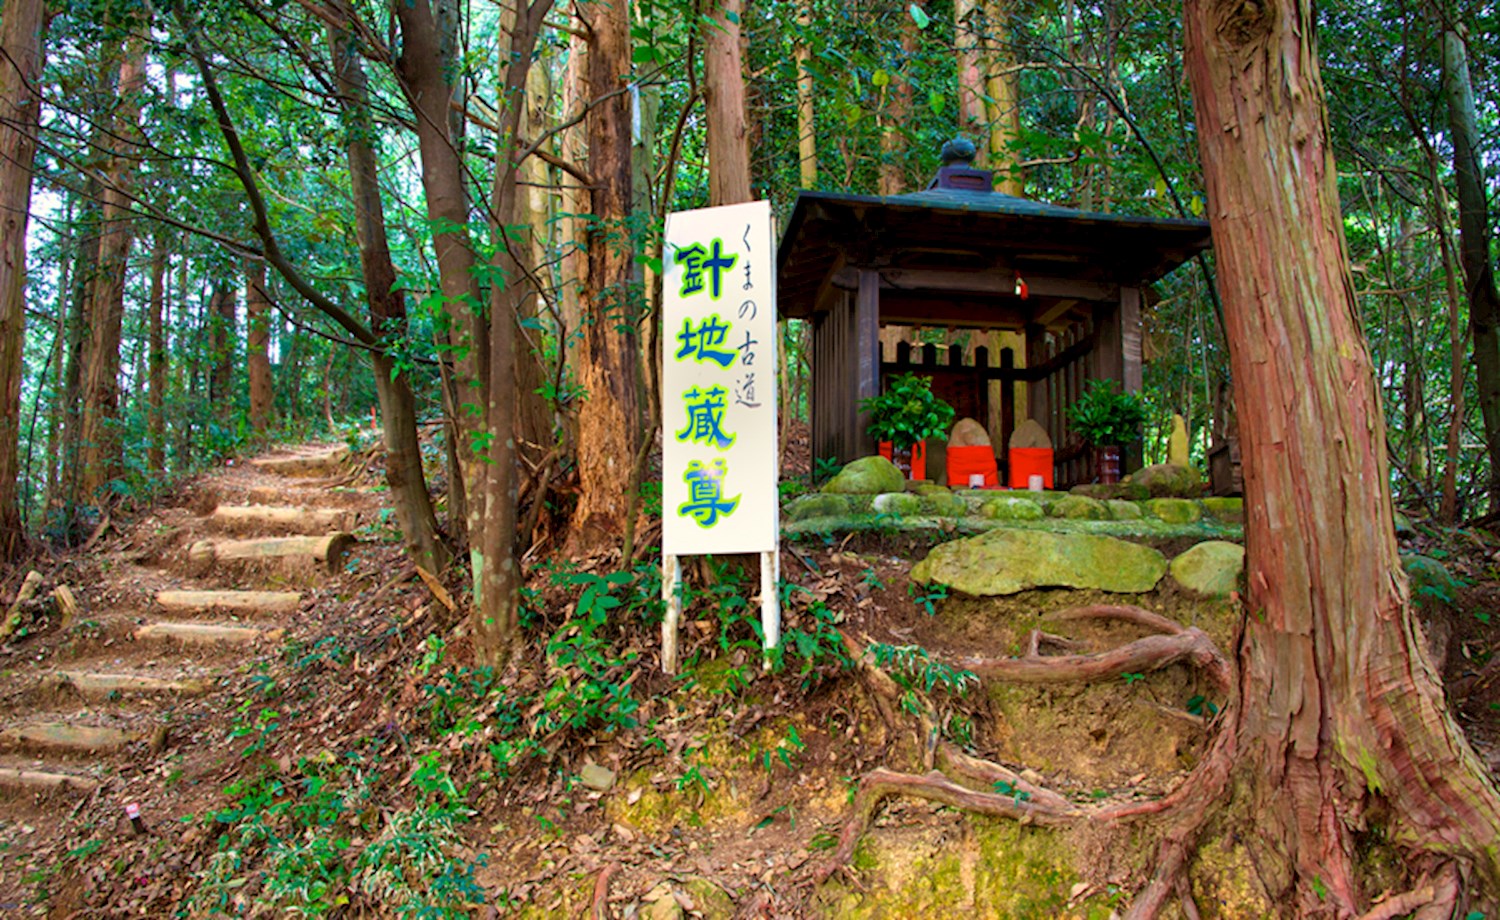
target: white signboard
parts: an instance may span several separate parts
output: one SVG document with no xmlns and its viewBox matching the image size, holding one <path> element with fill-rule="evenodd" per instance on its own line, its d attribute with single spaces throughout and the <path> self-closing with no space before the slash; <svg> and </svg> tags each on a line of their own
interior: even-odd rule
<svg viewBox="0 0 1500 920">
<path fill-rule="evenodd" d="M 775 551 L 778 544 L 777 328 L 771 215 L 768 201 L 675 213 L 667 218 L 663 256 L 663 553 L 667 556 Z"/>
</svg>

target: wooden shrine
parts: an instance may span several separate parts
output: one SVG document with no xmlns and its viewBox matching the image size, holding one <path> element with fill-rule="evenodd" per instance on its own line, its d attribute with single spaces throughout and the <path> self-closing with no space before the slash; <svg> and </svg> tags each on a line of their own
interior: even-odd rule
<svg viewBox="0 0 1500 920">
<path fill-rule="evenodd" d="M 1063 414 L 1091 379 L 1115 379 L 1129 392 L 1142 385 L 1142 289 L 1211 245 L 1207 222 L 1087 212 L 995 193 L 991 172 L 971 166 L 973 145 L 957 140 L 944 146 L 944 164 L 927 190 L 893 197 L 801 191 L 777 253 L 780 315 L 808 320 L 812 327 L 811 381 L 812 455 L 847 461 L 875 452 L 859 402 L 878 393 L 886 376 L 912 369 L 932 376 L 935 390 L 964 415 L 985 419 L 990 381 L 1000 382 L 1000 430 L 990 432 L 997 446 L 1006 444 L 1015 425 L 1015 386 L 1023 386 L 1026 411 L 1046 429 L 1057 449 L 1056 480 L 1063 485 L 1087 480 L 1086 466 Z M 880 329 L 893 325 L 1023 333 L 1025 351 L 898 345 L 892 354 L 882 354 Z"/>
</svg>

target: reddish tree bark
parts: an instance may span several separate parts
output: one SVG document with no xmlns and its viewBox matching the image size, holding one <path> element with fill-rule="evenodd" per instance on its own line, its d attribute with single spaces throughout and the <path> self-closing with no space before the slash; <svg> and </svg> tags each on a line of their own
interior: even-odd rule
<svg viewBox="0 0 1500 920">
<path fill-rule="evenodd" d="M 26 251 L 26 235 L 40 102 L 34 91 L 43 66 L 42 37 L 46 24 L 42 0 L 6 0 L 0 20 L 0 564 L 16 558 L 25 542 L 18 501 L 18 445 L 20 426 L 20 391 L 24 367 L 23 360 Z"/>
<path fill-rule="evenodd" d="M 621 485 L 629 481 L 640 438 L 638 292 L 632 287 L 633 251 L 627 223 L 631 199 L 631 155 L 630 96 L 623 91 L 630 72 L 629 24 L 625 3 L 590 4 L 579 9 L 591 41 L 588 59 L 588 82 L 594 101 L 587 118 L 592 223 L 587 237 L 588 275 L 584 290 L 586 315 L 579 372 L 586 395 L 579 412 L 578 462 L 581 491 L 569 539 L 575 549 L 591 547 L 622 537 L 630 501 Z"/>
<path fill-rule="evenodd" d="M 1254 823 L 1250 840 L 1261 879 L 1272 899 L 1290 913 L 1350 916 L 1369 906 L 1354 866 L 1355 834 L 1369 823 L 1380 823 L 1386 839 L 1469 875 L 1472 892 L 1500 878 L 1495 841 L 1500 838 L 1500 797 L 1448 712 L 1412 615 L 1394 538 L 1384 417 L 1355 307 L 1314 40 L 1312 0 L 1189 0 L 1186 6 L 1187 69 L 1192 82 L 1239 417 L 1246 492 L 1248 612 L 1239 653 L 1239 698 L 1216 759 L 1234 759 L 1235 794 Z"/>
<path fill-rule="evenodd" d="M 147 368 L 148 389 L 147 402 L 148 453 L 147 468 L 153 475 L 162 476 L 165 471 L 165 426 L 164 403 L 167 363 L 165 329 L 166 291 L 168 268 L 168 256 L 165 231 L 158 227 L 153 245 L 148 323 Z"/>
</svg>

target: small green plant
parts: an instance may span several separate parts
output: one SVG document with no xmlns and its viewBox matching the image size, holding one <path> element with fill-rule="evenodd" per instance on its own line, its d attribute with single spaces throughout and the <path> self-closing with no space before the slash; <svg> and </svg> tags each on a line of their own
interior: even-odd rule
<svg viewBox="0 0 1500 920">
<path fill-rule="evenodd" d="M 775 765 L 778 761 L 789 770 L 797 770 L 796 757 L 806 747 L 793 724 L 788 724 L 786 738 L 779 740 L 774 748 L 757 750 L 751 757 L 752 764 L 758 762 L 768 772 L 773 772 Z"/>
<path fill-rule="evenodd" d="M 873 567 L 867 567 L 862 574 L 861 581 L 862 585 L 872 590 L 883 590 L 886 586 Z"/>
<path fill-rule="evenodd" d="M 1031 799 L 1031 792 L 1020 789 L 1016 784 L 1008 781 L 1000 780 L 993 783 L 995 792 L 1000 795 L 1011 796 L 1016 804 L 1021 804 Z"/>
<path fill-rule="evenodd" d="M 895 450 L 904 450 L 928 438 L 947 435 L 953 420 L 955 410 L 931 391 L 931 378 L 906 372 L 891 379 L 879 395 L 861 400 L 860 409 L 870 414 L 868 432 L 876 441 L 890 441 Z"/>
<path fill-rule="evenodd" d="M 935 615 L 937 602 L 944 600 L 948 597 L 948 587 L 940 583 L 932 583 L 924 587 L 914 582 L 909 582 L 907 592 L 910 598 L 930 616 Z"/>
<path fill-rule="evenodd" d="M 1200 716 L 1213 717 L 1217 715 L 1219 711 L 1218 705 L 1210 701 L 1204 696 L 1200 694 L 1187 699 L 1186 710 L 1191 714 Z"/>
<path fill-rule="evenodd" d="M 914 645 L 895 646 L 883 643 L 877 643 L 869 646 L 877 665 L 890 670 L 893 678 L 904 686 L 912 689 L 919 687 L 926 694 L 936 689 L 955 696 L 965 696 L 970 686 L 978 684 L 978 677 L 974 672 L 954 667 L 944 662 L 934 661 L 925 649 Z"/>
<path fill-rule="evenodd" d="M 1129 686 L 1145 679 L 1145 674 L 1136 672 L 1126 672 L 1121 675 L 1127 686 Z"/>
<path fill-rule="evenodd" d="M 815 483 L 820 483 L 832 478 L 842 470 L 842 464 L 834 457 L 821 457 L 813 459 L 812 470 L 812 478 Z"/>
<path fill-rule="evenodd" d="M 1071 430 L 1087 444 L 1093 446 L 1123 446 L 1138 440 L 1146 415 L 1145 404 L 1139 395 L 1119 392 L 1115 380 L 1091 380 L 1085 393 L 1066 410 Z"/>
</svg>

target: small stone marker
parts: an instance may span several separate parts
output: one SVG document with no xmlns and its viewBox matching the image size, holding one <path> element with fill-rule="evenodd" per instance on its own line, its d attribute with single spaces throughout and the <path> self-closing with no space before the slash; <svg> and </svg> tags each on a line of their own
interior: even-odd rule
<svg viewBox="0 0 1500 920">
<path fill-rule="evenodd" d="M 1014 430 L 1008 446 L 1012 449 L 1051 449 L 1053 445 L 1050 438 L 1044 428 L 1033 419 L 1027 419 Z"/>
<path fill-rule="evenodd" d="M 948 440 L 948 447 L 968 447 L 975 446 L 992 447 L 992 441 L 984 426 L 972 418 L 964 418 L 955 424 Z"/>
<path fill-rule="evenodd" d="M 1189 450 L 1189 438 L 1184 418 L 1179 414 L 1174 413 L 1172 419 L 1172 429 L 1168 444 L 1168 463 L 1175 466 L 1186 467 L 1190 465 Z"/>
</svg>

